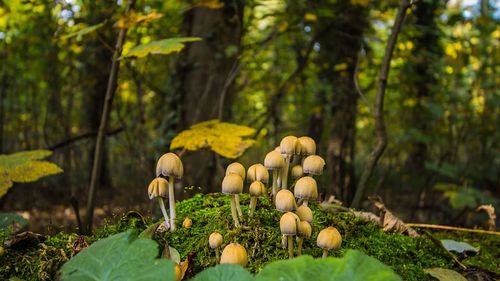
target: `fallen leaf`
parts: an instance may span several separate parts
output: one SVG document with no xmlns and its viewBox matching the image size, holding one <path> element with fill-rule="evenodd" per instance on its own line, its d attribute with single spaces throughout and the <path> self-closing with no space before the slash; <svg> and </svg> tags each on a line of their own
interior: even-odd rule
<svg viewBox="0 0 500 281">
<path fill-rule="evenodd" d="M 394 232 L 406 234 L 412 237 L 418 237 L 419 235 L 413 228 L 409 227 L 400 219 L 389 211 L 379 196 L 369 197 L 369 198 L 377 209 L 379 209 L 380 213 L 380 223 L 383 228 L 384 232 Z"/>
<path fill-rule="evenodd" d="M 441 268 L 428 268 L 423 271 L 440 281 L 467 281 L 467 279 L 457 272 L 452 270 Z"/>
<path fill-rule="evenodd" d="M 488 230 L 495 231 L 496 229 L 496 218 L 495 209 L 491 204 L 489 205 L 481 205 L 478 207 L 477 207 L 475 211 L 477 212 L 481 211 L 485 211 L 487 214 L 489 218 L 488 221 Z"/>
<path fill-rule="evenodd" d="M 449 239 L 445 239 L 441 240 L 442 245 L 448 250 L 448 251 L 457 253 L 460 257 L 460 259 L 464 259 L 464 258 L 476 255 L 478 253 L 479 249 L 472 246 L 470 244 Z"/>
<path fill-rule="evenodd" d="M 46 237 L 40 234 L 31 232 L 30 231 L 26 231 L 15 235 L 14 237 L 5 241 L 4 244 L 7 248 L 11 248 L 17 250 L 22 250 L 33 247 L 37 246 L 40 243 L 44 242 L 46 239 Z"/>
<path fill-rule="evenodd" d="M 88 243 L 85 240 L 83 235 L 80 235 L 76 241 L 73 244 L 72 248 L 73 252 L 72 256 L 76 255 L 84 249 L 88 247 Z"/>
</svg>

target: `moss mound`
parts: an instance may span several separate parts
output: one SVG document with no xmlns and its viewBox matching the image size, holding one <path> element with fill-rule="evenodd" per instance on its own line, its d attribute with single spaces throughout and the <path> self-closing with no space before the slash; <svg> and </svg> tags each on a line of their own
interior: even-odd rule
<svg viewBox="0 0 500 281">
<path fill-rule="evenodd" d="M 224 236 L 224 243 L 237 242 L 245 246 L 249 255 L 248 269 L 252 272 L 258 272 L 267 262 L 288 258 L 287 250 L 281 248 L 281 235 L 278 224 L 281 214 L 273 208 L 269 199 L 260 198 L 253 218 L 245 217 L 242 228 L 235 230 L 230 213 L 229 198 L 218 194 L 206 195 L 201 194 L 177 204 L 178 226 L 188 216 L 194 223 L 190 229 L 179 228 L 174 233 L 156 234 L 154 238 L 162 247 L 167 239 L 170 245 L 178 250 L 183 259 L 191 252 L 195 253 L 193 268 L 194 273 L 216 264 L 215 253 L 208 246 L 208 236 L 216 230 Z M 405 280 L 433 280 L 422 271 L 430 267 L 440 267 L 458 270 L 429 239 L 424 237 L 412 238 L 399 234 L 385 234 L 377 226 L 346 213 L 333 214 L 324 212 L 315 204 L 309 204 L 314 214 L 313 233 L 312 238 L 304 243 L 303 254 L 320 257 L 322 252 L 315 244 L 318 232 L 324 227 L 335 226 L 343 236 L 343 249 L 330 254 L 334 256 L 342 256 L 347 249 L 358 249 L 392 267 Z M 9 249 L 0 257 L 0 280 L 7 280 L 12 277 L 17 277 L 23 280 L 55 280 L 59 267 L 73 255 L 73 245 L 78 238 L 75 234 L 59 233 L 34 247 L 19 250 Z M 464 264 L 473 267 L 480 267 L 498 273 L 500 258 L 500 237 L 450 232 L 434 232 L 435 237 L 464 241 L 482 249 L 477 256 L 464 260 Z M 87 243 L 91 243 L 101 238 L 132 228 L 141 231 L 154 222 L 149 219 L 145 219 L 136 213 L 129 213 L 114 224 L 109 224 L 97 230 L 94 235 L 86 238 Z M 249 197 L 244 195 L 240 197 L 244 214 L 248 212 Z M 8 238 L 6 233 L 0 233 L 0 243 Z"/>
</svg>

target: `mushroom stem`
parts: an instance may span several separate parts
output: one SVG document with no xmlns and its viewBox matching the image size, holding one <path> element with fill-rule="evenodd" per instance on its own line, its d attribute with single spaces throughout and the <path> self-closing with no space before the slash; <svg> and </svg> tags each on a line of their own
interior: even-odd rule
<svg viewBox="0 0 500 281">
<path fill-rule="evenodd" d="M 239 228 L 240 226 L 238 219 L 238 217 L 236 211 L 236 198 L 235 200 L 236 195 L 234 193 L 231 197 L 231 213 L 234 223 L 235 227 Z"/>
<path fill-rule="evenodd" d="M 288 189 L 287 181 L 289 165 L 290 165 L 291 156 L 285 156 L 285 164 L 284 169 L 282 175 L 281 181 L 282 189 Z"/>
<path fill-rule="evenodd" d="M 256 208 L 257 198 L 258 197 L 252 196 L 250 200 L 250 204 L 249 217 L 252 217 L 255 209 Z"/>
<path fill-rule="evenodd" d="M 281 245 L 282 243 L 282 248 L 284 248 L 284 250 L 287 246 L 287 239 L 286 235 L 282 235 L 282 240 Z"/>
<path fill-rule="evenodd" d="M 220 255 L 219 250 L 220 252 L 219 248 L 217 248 L 215 249 L 216 257 L 216 264 L 219 264 L 220 262 Z"/>
<path fill-rule="evenodd" d="M 171 231 L 174 231 L 175 229 L 175 223 L 176 213 L 174 185 L 174 178 L 173 176 L 169 176 L 169 201 L 170 221 L 170 227 Z"/>
<path fill-rule="evenodd" d="M 291 235 L 289 235 L 287 236 L 288 240 L 288 244 L 289 258 L 292 259 L 294 255 L 293 243 L 293 239 Z"/>
<path fill-rule="evenodd" d="M 322 258 L 326 258 L 328 255 L 328 250 L 327 249 L 323 249 L 323 253 Z"/>
<path fill-rule="evenodd" d="M 158 197 L 157 196 L 160 207 L 162 213 L 165 220 L 165 226 L 168 228 L 166 229 L 170 228 L 169 218 L 167 214 L 164 202 L 162 197 Z"/>
<path fill-rule="evenodd" d="M 235 194 L 236 209 L 238 214 L 238 217 L 242 220 L 243 218 L 243 214 L 240 206 L 239 195 L 237 194 Z"/>
<path fill-rule="evenodd" d="M 303 199 L 302 205 L 303 205 L 307 207 L 308 205 L 308 199 Z"/>
<path fill-rule="evenodd" d="M 303 238 L 301 237 L 299 237 L 297 244 L 298 242 L 298 250 L 297 254 L 299 257 L 302 253 L 302 250 Z"/>
<path fill-rule="evenodd" d="M 276 169 L 274 170 L 273 171 L 273 178 L 272 189 L 273 201 L 275 201 L 275 199 L 276 195 L 279 190 L 278 189 L 278 185 L 277 181 L 278 175 L 278 170 Z"/>
</svg>

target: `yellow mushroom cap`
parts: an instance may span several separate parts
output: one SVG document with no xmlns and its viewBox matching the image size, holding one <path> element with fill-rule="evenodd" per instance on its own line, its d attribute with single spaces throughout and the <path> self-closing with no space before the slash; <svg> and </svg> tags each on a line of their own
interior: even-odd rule
<svg viewBox="0 0 500 281">
<path fill-rule="evenodd" d="M 231 174 L 238 174 L 243 180 L 245 177 L 245 169 L 243 165 L 237 162 L 232 162 L 226 169 L 226 175 Z"/>
<path fill-rule="evenodd" d="M 181 268 L 179 264 L 175 263 L 174 270 L 175 268 L 176 281 L 181 281 L 183 276 L 182 277 L 182 272 Z"/>
<path fill-rule="evenodd" d="M 298 225 L 298 235 L 302 237 L 304 237 L 308 239 L 311 237 L 312 233 L 312 228 L 309 222 L 305 221 L 301 221 Z"/>
<path fill-rule="evenodd" d="M 191 219 L 187 217 L 186 217 L 183 222 L 182 226 L 184 227 L 182 228 L 189 228 L 191 227 L 193 223 Z"/>
<path fill-rule="evenodd" d="M 291 212 L 287 212 L 281 216 L 280 223 L 280 230 L 283 235 L 296 235 L 297 233 L 297 223 L 298 217 L 294 214 Z"/>
<path fill-rule="evenodd" d="M 162 178 L 156 178 L 151 181 L 151 182 L 148 187 L 148 194 L 150 199 L 152 199 L 158 197 L 167 198 L 168 196 L 168 182 L 166 179 Z"/>
<path fill-rule="evenodd" d="M 224 249 L 222 253 L 220 263 L 223 264 L 238 264 L 242 266 L 242 267 L 246 267 L 247 263 L 247 252 L 245 248 L 241 245 L 237 243 L 229 243 Z"/>
<path fill-rule="evenodd" d="M 325 162 L 323 158 L 317 155 L 311 155 L 306 158 L 305 159 L 303 163 L 303 169 L 304 173 L 315 175 L 321 175 L 323 172 L 324 167 L 326 163 Z"/>
<path fill-rule="evenodd" d="M 224 177 L 222 184 L 222 193 L 227 194 L 237 194 L 242 193 L 243 189 L 243 181 L 241 177 L 237 174 L 229 174 Z"/>
<path fill-rule="evenodd" d="M 301 151 L 300 149 L 300 154 L 303 155 L 314 155 L 316 152 L 316 145 L 315 141 L 311 138 L 307 136 L 303 136 L 297 139 L 300 143 Z"/>
<path fill-rule="evenodd" d="M 301 165 L 296 165 L 292 167 L 291 172 L 292 179 L 294 179 L 296 180 L 300 178 L 304 175 L 303 173 L 303 169 Z"/>
<path fill-rule="evenodd" d="M 306 199 L 308 200 L 317 198 L 317 184 L 315 180 L 311 177 L 310 176 L 306 176 L 301 178 L 296 182 L 294 190 L 294 194 L 296 198 Z"/>
<path fill-rule="evenodd" d="M 183 165 L 180 159 L 176 154 L 170 152 L 161 156 L 157 163 L 156 169 L 156 173 L 157 177 L 161 175 L 166 176 L 171 176 L 177 178 L 182 178 L 183 174 Z"/>
<path fill-rule="evenodd" d="M 336 250 L 340 249 L 342 241 L 342 238 L 340 234 L 336 228 L 332 227 L 328 227 L 328 228 L 321 230 L 317 238 L 317 244 L 320 248 L 328 250 Z"/>
<path fill-rule="evenodd" d="M 295 198 L 292 192 L 288 190 L 284 189 L 281 189 L 276 195 L 275 203 L 276 205 L 276 209 L 282 212 L 288 212 L 293 211 L 296 207 L 296 203 Z"/>
<path fill-rule="evenodd" d="M 309 223 L 312 223 L 313 219 L 313 214 L 311 210 L 308 206 L 302 205 L 301 206 L 297 208 L 296 213 L 299 218 L 301 221 L 305 221 Z"/>
<path fill-rule="evenodd" d="M 265 194 L 265 187 L 263 183 L 259 181 L 253 181 L 249 188 L 249 193 L 251 196 L 255 196 L 257 197 L 262 195 Z"/>
<path fill-rule="evenodd" d="M 209 246 L 213 249 L 215 249 L 221 246 L 223 241 L 223 238 L 221 234 L 217 232 L 213 232 L 209 237 Z"/>
<path fill-rule="evenodd" d="M 264 165 L 267 169 L 271 170 L 280 169 L 285 165 L 283 157 L 278 151 L 274 150 L 267 154 L 264 161 Z"/>
<path fill-rule="evenodd" d="M 247 171 L 247 178 L 248 182 L 259 181 L 263 183 L 268 183 L 269 179 L 269 173 L 265 166 L 259 163 L 250 166 Z"/>
<path fill-rule="evenodd" d="M 297 137 L 293 136 L 286 136 L 281 140 L 280 144 L 280 148 L 281 154 L 288 155 L 299 154 L 301 149 L 300 146 L 300 142 L 299 142 Z"/>
</svg>

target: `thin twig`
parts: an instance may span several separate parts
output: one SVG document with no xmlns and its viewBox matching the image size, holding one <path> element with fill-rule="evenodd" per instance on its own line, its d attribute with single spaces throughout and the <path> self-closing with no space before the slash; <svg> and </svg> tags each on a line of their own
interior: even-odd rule
<svg viewBox="0 0 500 281">
<path fill-rule="evenodd" d="M 411 227 L 420 228 L 424 228 L 439 229 L 456 231 L 467 232 L 484 234 L 495 235 L 500 236 L 500 232 L 493 231 L 489 230 L 473 229 L 457 227 L 441 225 L 429 224 L 410 223 L 406 223 L 407 226 Z"/>
</svg>

